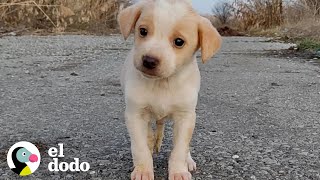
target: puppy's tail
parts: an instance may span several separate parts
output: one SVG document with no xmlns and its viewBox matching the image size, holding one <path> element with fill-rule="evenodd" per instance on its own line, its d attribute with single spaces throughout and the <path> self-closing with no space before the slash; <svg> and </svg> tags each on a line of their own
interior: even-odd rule
<svg viewBox="0 0 320 180">
<path fill-rule="evenodd" d="M 160 151 L 164 135 L 165 121 L 165 119 L 161 119 L 156 122 L 156 134 L 155 138 L 156 140 L 154 146 L 155 152 L 158 154 Z"/>
</svg>

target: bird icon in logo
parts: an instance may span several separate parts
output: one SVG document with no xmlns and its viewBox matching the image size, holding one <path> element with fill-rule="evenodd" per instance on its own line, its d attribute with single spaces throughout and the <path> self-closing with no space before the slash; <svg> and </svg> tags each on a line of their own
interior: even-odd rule
<svg viewBox="0 0 320 180">
<path fill-rule="evenodd" d="M 20 176 L 27 176 L 35 172 L 39 166 L 40 164 L 41 158 L 40 153 L 36 146 L 33 144 L 29 142 L 23 141 L 16 143 L 9 149 L 7 156 L 7 163 L 11 170 Z"/>
<path fill-rule="evenodd" d="M 35 154 L 33 154 L 25 148 L 23 147 L 18 147 L 14 149 L 12 153 L 12 160 L 15 166 L 12 170 L 21 176 L 26 176 L 32 174 L 32 172 L 30 168 L 26 163 L 28 162 L 32 162 L 33 163 L 38 161 L 38 156 Z"/>
</svg>

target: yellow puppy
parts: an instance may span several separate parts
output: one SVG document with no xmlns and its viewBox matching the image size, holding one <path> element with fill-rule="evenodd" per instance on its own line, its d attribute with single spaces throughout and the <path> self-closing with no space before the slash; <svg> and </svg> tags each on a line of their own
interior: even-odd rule
<svg viewBox="0 0 320 180">
<path fill-rule="evenodd" d="M 132 31 L 134 31 L 134 45 L 127 58 L 122 73 L 121 82 L 125 97 L 126 106 L 125 115 L 127 127 L 131 140 L 131 147 L 133 158 L 135 168 L 131 175 L 131 180 L 154 180 L 153 163 L 152 155 L 154 148 L 158 153 L 162 142 L 165 118 L 174 120 L 174 145 L 169 160 L 169 180 L 187 180 L 191 179 L 191 175 L 189 171 L 195 170 L 196 165 L 190 156 L 189 145 L 195 125 L 196 116 L 195 112 L 200 86 L 200 75 L 195 55 L 196 52 L 200 47 L 202 55 L 202 62 L 204 63 L 212 57 L 218 50 L 221 44 L 221 38 L 219 34 L 209 21 L 196 13 L 191 6 L 191 2 L 184 0 L 143 0 L 121 11 L 118 18 L 121 32 L 126 40 Z M 154 133 L 151 126 L 152 121 L 157 121 L 157 131 Z"/>
</svg>

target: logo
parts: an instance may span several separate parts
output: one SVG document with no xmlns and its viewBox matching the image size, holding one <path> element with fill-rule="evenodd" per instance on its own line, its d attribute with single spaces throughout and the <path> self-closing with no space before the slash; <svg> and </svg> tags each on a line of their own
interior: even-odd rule
<svg viewBox="0 0 320 180">
<path fill-rule="evenodd" d="M 9 150 L 7 156 L 7 161 L 8 165 L 11 169 L 13 171 L 19 175 L 22 176 L 27 176 L 35 172 L 39 166 L 40 164 L 40 155 L 39 151 L 36 146 L 29 142 L 23 141 L 22 141 L 13 145 Z"/>
<path fill-rule="evenodd" d="M 90 164 L 87 162 L 80 162 L 79 158 L 74 158 L 73 157 L 74 161 L 70 163 L 66 162 L 59 162 L 59 159 L 57 158 L 61 158 L 65 157 L 64 154 L 64 148 L 62 143 L 58 143 L 59 149 L 55 147 L 51 147 L 48 151 L 49 156 L 53 158 L 53 161 L 48 164 L 48 168 L 50 172 L 56 171 L 56 172 L 60 171 L 64 172 L 69 171 L 73 172 L 78 171 L 83 171 L 85 172 L 89 170 L 90 168 Z"/>
</svg>

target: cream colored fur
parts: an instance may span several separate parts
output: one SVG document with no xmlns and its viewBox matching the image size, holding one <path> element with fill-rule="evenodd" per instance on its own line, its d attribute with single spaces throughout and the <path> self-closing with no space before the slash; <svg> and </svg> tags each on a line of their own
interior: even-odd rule
<svg viewBox="0 0 320 180">
<path fill-rule="evenodd" d="M 149 180 L 154 179 L 153 162 L 152 155 L 153 151 L 159 152 L 162 143 L 164 127 L 164 120 L 169 119 L 174 120 L 174 144 L 169 161 L 169 180 L 187 180 L 191 179 L 190 171 L 196 170 L 196 165 L 191 156 L 189 149 L 189 145 L 195 125 L 196 116 L 195 109 L 197 104 L 198 94 L 200 87 L 200 73 L 195 56 L 195 52 L 200 48 L 202 53 L 202 61 L 205 62 L 212 57 L 220 47 L 221 39 L 215 28 L 207 20 L 195 13 L 191 6 L 190 1 L 184 0 L 143 0 L 134 5 L 123 10 L 119 16 L 119 23 L 121 32 L 126 39 L 133 30 L 134 34 L 135 43 L 125 62 L 121 77 L 121 82 L 125 97 L 126 108 L 125 113 L 126 124 L 130 137 L 133 160 L 135 168 L 131 175 L 131 180 Z M 147 55 L 158 58 L 160 63 L 154 71 L 146 70 L 143 66 L 142 57 Z M 183 48 L 178 48 L 173 45 L 174 38 L 181 38 L 185 40 L 185 44 Z M 148 29 L 148 36 L 142 38 L 139 34 L 141 27 Z M 157 128 L 156 132 L 153 131 L 151 125 L 156 120 Z"/>
</svg>

